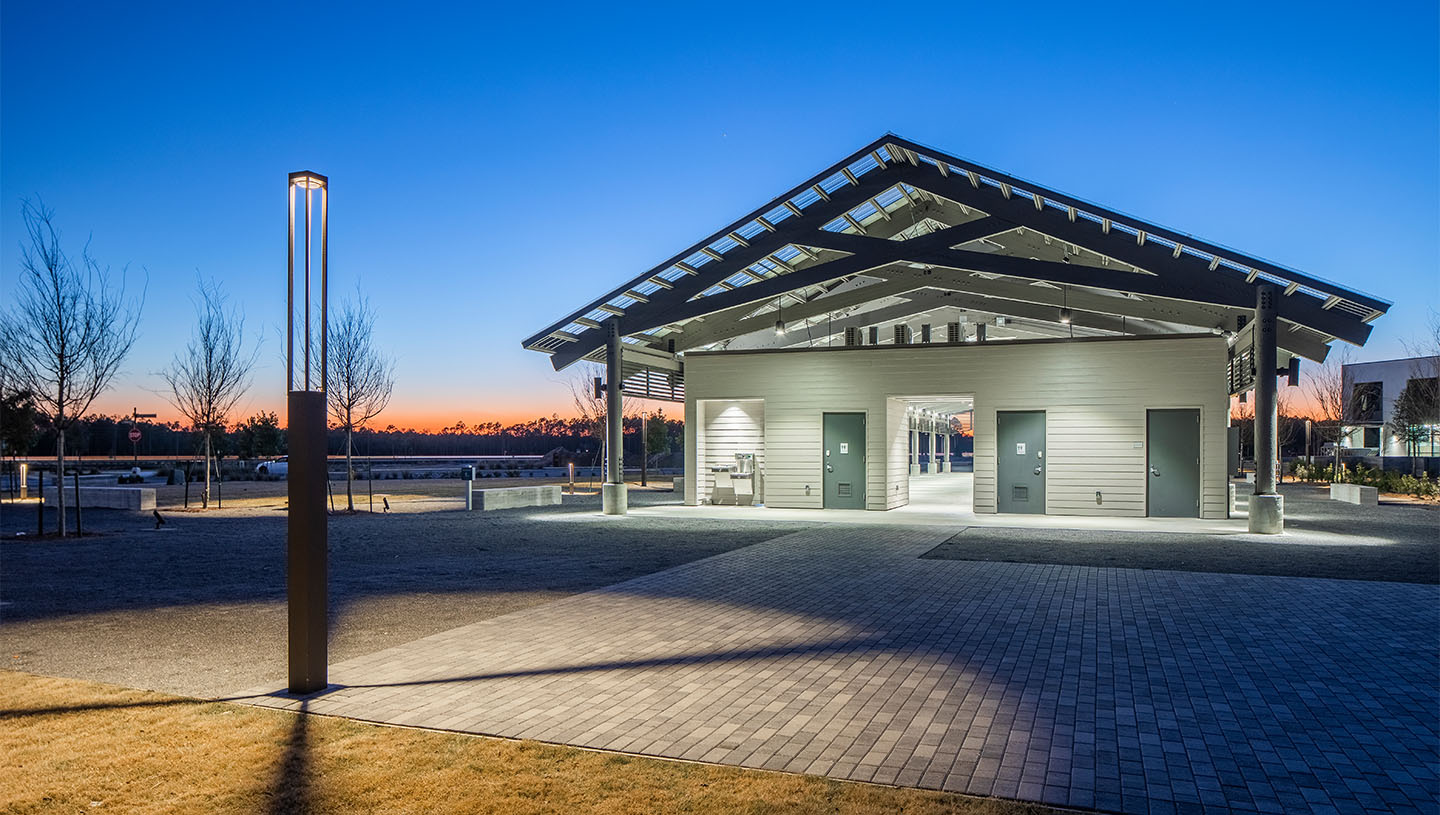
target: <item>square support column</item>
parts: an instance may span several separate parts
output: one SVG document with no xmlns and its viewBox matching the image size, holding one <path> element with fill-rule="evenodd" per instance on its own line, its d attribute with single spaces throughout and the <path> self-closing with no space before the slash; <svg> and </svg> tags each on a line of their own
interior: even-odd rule
<svg viewBox="0 0 1440 815">
<path fill-rule="evenodd" d="M 912 428 L 910 431 L 909 474 L 914 476 L 919 474 L 919 435 L 917 430 Z"/>
<path fill-rule="evenodd" d="M 623 345 L 618 320 L 612 318 L 607 323 L 607 350 L 606 354 L 607 376 L 606 390 L 607 408 L 607 479 L 602 488 L 602 512 L 607 515 L 626 515 L 628 506 L 626 487 L 623 476 L 623 428 L 622 359 Z"/>
<path fill-rule="evenodd" d="M 1255 493 L 1249 498 L 1248 528 L 1251 533 L 1276 534 L 1283 532 L 1283 497 L 1277 491 L 1277 317 L 1276 308 L 1277 288 L 1270 283 L 1257 286 L 1257 300 L 1255 312 L 1255 360 L 1256 372 L 1254 384 L 1255 409 L 1254 438 L 1256 469 Z"/>
</svg>

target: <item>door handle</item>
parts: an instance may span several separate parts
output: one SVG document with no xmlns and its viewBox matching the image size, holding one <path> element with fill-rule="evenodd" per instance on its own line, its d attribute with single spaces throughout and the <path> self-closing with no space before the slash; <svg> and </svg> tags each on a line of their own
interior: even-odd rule
<svg viewBox="0 0 1440 815">
<path fill-rule="evenodd" d="M 1034 469 L 1034 475 L 1042 475 L 1042 467 L 1036 466 Z"/>
<path fill-rule="evenodd" d="M 1150 475 L 1153 477 L 1159 477 L 1160 475 L 1158 468 L 1152 465 L 1150 468 Z"/>
<path fill-rule="evenodd" d="M 827 463 L 826 466 L 826 472 L 831 473 L 833 473 L 833 466 Z"/>
</svg>

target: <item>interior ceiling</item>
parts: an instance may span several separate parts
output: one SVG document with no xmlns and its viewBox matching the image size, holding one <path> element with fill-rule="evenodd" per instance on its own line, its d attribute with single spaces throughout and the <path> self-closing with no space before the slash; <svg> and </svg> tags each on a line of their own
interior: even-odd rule
<svg viewBox="0 0 1440 815">
<path fill-rule="evenodd" d="M 842 344 L 846 327 L 860 328 L 864 345 L 875 325 L 881 345 L 894 342 L 894 325 L 909 325 L 917 342 L 922 324 L 932 325 L 932 341 L 946 341 L 946 323 L 959 322 L 967 340 L 984 324 L 987 339 L 1146 335 L 1207 332 L 1230 334 L 1253 312 L 1254 286 L 1267 281 L 1281 289 L 1279 346 L 1288 353 L 1321 361 L 1337 337 L 1360 345 L 1389 303 L 1098 207 L 891 136 L 882 139 L 744 219 L 526 340 L 525 347 L 551 354 L 556 368 L 604 356 L 604 321 L 617 320 L 629 346 L 664 351 L 776 348 Z"/>
</svg>

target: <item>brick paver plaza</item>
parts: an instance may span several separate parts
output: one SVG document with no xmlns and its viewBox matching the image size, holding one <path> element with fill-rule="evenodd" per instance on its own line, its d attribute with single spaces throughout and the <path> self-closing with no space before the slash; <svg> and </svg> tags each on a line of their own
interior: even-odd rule
<svg viewBox="0 0 1440 815">
<path fill-rule="evenodd" d="M 836 526 L 804 531 L 609 587 L 443 633 L 331 667 L 332 691 L 308 701 L 308 710 L 365 719 L 1116 811 L 1435 812 L 1440 706 L 1435 585 L 919 559 L 958 529 Z M 301 703 L 278 693 L 255 701 L 294 708 Z"/>
</svg>

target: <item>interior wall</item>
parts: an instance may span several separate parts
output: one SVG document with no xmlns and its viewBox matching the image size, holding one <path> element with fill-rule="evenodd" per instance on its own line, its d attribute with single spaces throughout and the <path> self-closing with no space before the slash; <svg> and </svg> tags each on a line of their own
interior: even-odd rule
<svg viewBox="0 0 1440 815">
<path fill-rule="evenodd" d="M 886 402 L 886 420 L 885 431 L 889 440 L 885 473 L 886 499 L 883 509 L 893 509 L 909 504 L 910 435 L 906 400 L 890 397 Z"/>
<path fill-rule="evenodd" d="M 765 399 L 764 419 L 767 442 L 766 502 L 768 506 L 821 507 L 821 414 L 827 411 L 860 410 L 867 412 L 867 509 L 890 509 L 908 502 L 908 468 L 903 398 L 962 390 L 974 396 L 975 512 L 996 512 L 995 413 L 999 410 L 1045 410 L 1047 414 L 1047 510 L 1048 514 L 1144 516 L 1146 483 L 1145 412 L 1152 408 L 1199 408 L 1202 415 L 1202 518 L 1225 517 L 1225 430 L 1229 408 L 1224 381 L 1226 346 L 1222 337 L 1191 337 L 1039 343 L 994 342 L 947 345 L 746 353 L 693 353 L 686 356 L 687 402 L 697 400 L 743 397 Z"/>
<path fill-rule="evenodd" d="M 715 480 L 711 467 L 735 465 L 735 453 L 753 453 L 755 458 L 754 503 L 764 503 L 765 445 L 764 402 L 760 400 L 707 400 L 699 403 L 701 428 L 698 441 L 696 482 L 698 499 L 703 502 L 710 498 Z"/>
</svg>

